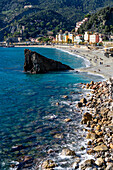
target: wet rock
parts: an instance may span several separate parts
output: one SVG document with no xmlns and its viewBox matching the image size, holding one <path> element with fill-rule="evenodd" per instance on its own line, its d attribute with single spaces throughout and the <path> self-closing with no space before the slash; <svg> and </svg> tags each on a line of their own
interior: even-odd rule
<svg viewBox="0 0 113 170">
<path fill-rule="evenodd" d="M 105 170 L 113 170 L 113 162 L 107 162 L 107 166 Z"/>
<path fill-rule="evenodd" d="M 57 166 L 55 162 L 52 160 L 47 160 L 43 162 L 41 166 L 43 170 L 50 169 L 51 169 Z"/>
<path fill-rule="evenodd" d="M 107 151 L 108 149 L 106 145 L 103 144 L 95 147 L 94 146 L 94 151 L 98 152 L 101 151 Z"/>
<path fill-rule="evenodd" d="M 86 112 L 87 113 L 84 113 L 81 123 L 83 124 L 87 124 L 87 122 L 92 120 L 92 115 L 90 113 Z"/>
<path fill-rule="evenodd" d="M 98 124 L 95 128 L 96 130 L 100 130 L 101 126 L 99 125 Z"/>
<path fill-rule="evenodd" d="M 85 150 L 85 147 L 83 146 L 79 149 L 84 150 Z"/>
<path fill-rule="evenodd" d="M 33 162 L 33 158 L 30 156 L 24 156 L 22 160 L 22 162 L 26 163 L 30 163 Z"/>
<path fill-rule="evenodd" d="M 72 119 L 68 118 L 63 121 L 68 122 L 72 121 Z"/>
<path fill-rule="evenodd" d="M 73 151 L 69 149 L 65 148 L 66 149 L 63 149 L 61 154 L 63 155 L 61 156 L 76 156 L 75 151 Z"/>
<path fill-rule="evenodd" d="M 47 153 L 49 154 L 54 152 L 54 150 L 50 149 L 49 149 Z"/>
<path fill-rule="evenodd" d="M 97 130 L 95 131 L 96 135 L 101 136 L 103 135 L 103 131 L 99 131 Z"/>
<path fill-rule="evenodd" d="M 74 168 L 72 169 L 77 169 L 79 166 L 77 162 L 74 162 L 72 166 Z"/>
<path fill-rule="evenodd" d="M 56 105 L 57 107 L 59 104 L 59 102 L 57 102 Z"/>
<path fill-rule="evenodd" d="M 80 102 L 78 102 L 77 107 L 83 107 L 83 104 Z"/>
<path fill-rule="evenodd" d="M 12 146 L 11 151 L 12 152 L 19 151 L 25 148 L 25 146 L 21 145 L 14 145 L 16 146 Z"/>
<path fill-rule="evenodd" d="M 97 89 L 97 85 L 94 84 L 92 87 L 93 90 Z"/>
<path fill-rule="evenodd" d="M 87 145 L 91 145 L 93 143 L 90 141 L 88 141 Z"/>
<path fill-rule="evenodd" d="M 97 158 L 96 162 L 95 160 L 96 165 L 101 166 L 103 165 L 104 161 L 101 157 L 99 158 Z"/>
<path fill-rule="evenodd" d="M 103 142 L 103 138 L 98 138 L 97 141 L 97 143 Z"/>
<path fill-rule="evenodd" d="M 32 167 L 33 163 L 33 159 L 34 160 L 31 156 L 25 156 L 21 157 L 21 158 L 19 162 L 20 162 L 18 166 L 18 170 L 19 169 L 25 168 Z"/>
<path fill-rule="evenodd" d="M 96 134 L 95 133 L 89 132 L 86 137 L 86 139 L 89 139 L 94 140 L 96 138 Z"/>
<path fill-rule="evenodd" d="M 86 88 L 89 88 L 90 86 L 88 82 L 86 85 Z"/>
<path fill-rule="evenodd" d="M 86 104 L 87 102 L 86 98 L 82 98 L 80 101 L 81 103 Z"/>
<path fill-rule="evenodd" d="M 94 81 L 92 81 L 91 80 L 90 85 L 94 85 Z"/>
<path fill-rule="evenodd" d="M 87 150 L 87 154 L 92 155 L 90 154 L 94 153 L 94 151 L 91 147 L 91 149 Z"/>
<path fill-rule="evenodd" d="M 84 170 L 87 168 L 92 167 L 93 166 L 95 161 L 92 159 L 91 159 L 84 161 L 80 166 L 79 164 L 79 169 Z"/>
<path fill-rule="evenodd" d="M 65 95 L 61 98 L 67 99 L 68 97 L 69 96 Z"/>
<path fill-rule="evenodd" d="M 113 149 L 113 143 L 110 143 L 110 148 Z"/>
<path fill-rule="evenodd" d="M 63 134 L 56 134 L 55 133 L 54 138 L 57 138 L 62 139 L 64 137 Z"/>
</svg>

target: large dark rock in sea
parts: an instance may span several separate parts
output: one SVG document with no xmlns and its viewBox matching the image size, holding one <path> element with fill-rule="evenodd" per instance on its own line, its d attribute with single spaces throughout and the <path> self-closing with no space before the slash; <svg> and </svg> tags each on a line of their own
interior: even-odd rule
<svg viewBox="0 0 113 170">
<path fill-rule="evenodd" d="M 61 63 L 61 62 L 56 61 L 45 57 L 36 52 L 32 51 L 28 49 L 25 49 L 24 52 L 25 56 L 24 71 L 30 73 L 36 74 L 41 73 L 45 73 L 49 71 L 58 71 L 69 70 L 73 70 L 72 68 L 66 65 Z"/>
</svg>

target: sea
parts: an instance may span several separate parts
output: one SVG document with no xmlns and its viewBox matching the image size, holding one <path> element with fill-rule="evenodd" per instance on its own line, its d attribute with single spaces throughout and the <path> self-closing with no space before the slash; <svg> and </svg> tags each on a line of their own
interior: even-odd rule
<svg viewBox="0 0 113 170">
<path fill-rule="evenodd" d="M 103 77 L 82 72 L 75 71 L 79 68 L 88 66 L 89 62 L 81 57 L 58 49 L 52 48 L 44 48 L 28 47 L 29 50 L 35 51 L 46 57 L 56 60 L 68 65 L 75 70 L 67 71 L 49 72 L 45 74 L 35 74 L 37 75 L 26 74 L 24 71 L 24 47 L 18 47 L 6 48 L 0 47 L 0 170 L 33 169 L 31 170 L 41 169 L 42 162 L 49 159 L 55 161 L 57 165 L 56 169 L 70 170 L 74 168 L 72 166 L 74 159 L 70 157 L 66 156 L 62 156 L 62 150 L 66 148 L 74 150 L 77 155 L 81 159 L 85 159 L 85 151 L 81 151 L 81 147 L 84 146 L 85 148 L 85 138 L 83 130 L 84 126 L 80 123 L 82 116 L 82 114 L 76 106 L 77 102 L 85 95 L 88 93 L 88 90 L 83 89 L 81 83 L 88 83 L 92 81 L 102 81 Z M 67 122 L 64 121 L 68 118 L 73 121 Z M 31 159 L 26 162 L 26 157 Z"/>
</svg>

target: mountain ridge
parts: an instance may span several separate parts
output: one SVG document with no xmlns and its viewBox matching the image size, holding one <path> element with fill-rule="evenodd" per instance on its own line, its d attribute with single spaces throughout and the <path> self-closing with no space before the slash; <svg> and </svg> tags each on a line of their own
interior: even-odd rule
<svg viewBox="0 0 113 170">
<path fill-rule="evenodd" d="M 82 20 L 87 13 L 91 13 L 94 12 L 99 9 L 108 5 L 113 5 L 113 0 L 90 0 L 0 0 L 0 30 L 5 27 L 7 26 L 7 29 L 5 29 L 1 32 L 0 37 L 0 39 L 3 39 L 3 37 L 1 38 L 2 33 L 4 35 L 2 36 L 9 34 L 10 34 L 10 30 L 8 30 L 9 27 L 10 29 L 12 24 L 12 26 L 16 25 L 14 23 L 16 20 L 17 24 L 21 20 L 26 17 L 28 18 L 27 13 L 30 17 L 35 13 L 38 17 L 39 11 L 43 11 L 44 13 L 45 16 L 47 11 L 49 10 L 54 11 L 50 13 L 53 15 L 53 21 L 56 16 L 56 14 L 60 16 L 59 17 L 57 24 L 60 25 L 60 20 L 60 18 L 62 18 L 61 21 L 63 24 L 61 24 L 61 26 L 67 24 L 66 28 L 63 30 L 69 29 L 70 32 L 73 28 L 74 28 L 77 21 Z M 23 8 L 28 5 L 32 5 L 33 6 L 30 10 L 30 8 Z M 54 27 L 52 28 L 50 29 L 55 31 Z M 59 26 L 58 26 L 60 30 L 62 28 Z M 51 26 L 52 26 L 52 22 L 50 21 Z M 55 15 L 54 17 L 54 12 L 56 12 Z M 32 14 L 30 16 L 29 13 L 31 13 Z"/>
</svg>

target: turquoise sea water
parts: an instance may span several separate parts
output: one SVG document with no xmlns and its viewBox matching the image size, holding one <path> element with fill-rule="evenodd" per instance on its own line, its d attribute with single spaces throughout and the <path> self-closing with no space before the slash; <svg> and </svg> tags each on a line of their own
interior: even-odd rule
<svg viewBox="0 0 113 170">
<path fill-rule="evenodd" d="M 80 99 L 80 95 L 82 94 L 83 90 L 81 87 L 80 82 L 84 83 L 89 82 L 93 79 L 95 81 L 103 80 L 101 79 L 103 78 L 85 73 L 76 73 L 76 71 L 54 72 L 50 72 L 46 74 L 31 75 L 23 73 L 24 59 L 24 48 L 0 48 L 0 169 L 11 169 L 12 165 L 20 164 L 17 166 L 13 166 L 12 170 L 13 169 L 21 169 L 25 168 L 25 164 L 22 164 L 23 159 L 22 158 L 27 155 L 30 155 L 33 159 L 30 164 L 27 168 L 31 168 L 31 163 L 35 170 L 35 166 L 39 166 L 42 160 L 49 158 L 54 158 L 59 166 L 65 169 L 71 166 L 70 164 L 62 163 L 63 161 L 59 155 L 61 152 L 63 147 L 69 147 L 73 148 L 77 152 L 80 148 L 80 141 L 84 141 L 80 134 L 81 134 L 82 130 L 80 124 L 81 114 L 77 111 L 76 106 L 76 102 Z M 85 67 L 85 62 L 82 58 L 78 58 L 75 56 L 61 51 L 56 49 L 42 48 L 28 48 L 38 52 L 46 57 L 60 61 L 65 64 L 67 64 L 73 68 L 76 69 L 76 68 Z M 63 119 L 70 118 L 74 121 L 69 123 L 65 123 Z M 58 134 L 62 135 L 62 139 L 56 138 L 55 135 Z M 20 149 L 14 150 L 13 149 L 17 145 L 21 145 Z M 55 150 L 52 154 L 48 154 L 49 149 Z M 64 94 L 68 96 L 68 98 L 63 98 Z M 60 105 L 56 105 L 57 102 Z"/>
</svg>

